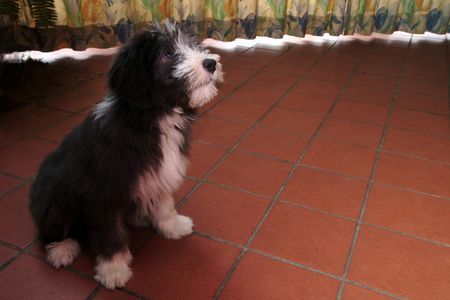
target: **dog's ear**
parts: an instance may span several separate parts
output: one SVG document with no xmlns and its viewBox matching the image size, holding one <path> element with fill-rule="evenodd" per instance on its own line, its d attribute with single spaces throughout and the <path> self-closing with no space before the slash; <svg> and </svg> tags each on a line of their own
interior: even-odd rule
<svg viewBox="0 0 450 300">
<path fill-rule="evenodd" d="M 195 41 L 198 42 L 198 32 L 196 24 L 192 21 L 188 19 L 178 26 L 179 27 L 182 33 L 190 39 Z"/>
<path fill-rule="evenodd" d="M 148 31 L 137 35 L 131 39 L 127 45 L 123 46 L 113 62 L 108 74 L 108 85 L 113 94 L 119 98 L 119 101 L 127 102 L 132 107 L 138 109 L 149 109 L 153 104 L 153 93 L 155 85 L 154 74 L 157 52 L 156 46 L 159 33 Z"/>
</svg>

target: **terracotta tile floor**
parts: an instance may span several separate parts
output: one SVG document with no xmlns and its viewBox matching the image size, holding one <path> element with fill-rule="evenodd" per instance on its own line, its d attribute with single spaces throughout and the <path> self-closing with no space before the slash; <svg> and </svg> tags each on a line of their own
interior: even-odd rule
<svg viewBox="0 0 450 300">
<path fill-rule="evenodd" d="M 46 262 L 27 208 L 29 186 L 43 157 L 55 148 L 69 130 L 79 124 L 105 91 L 104 76 L 110 62 L 110 56 L 96 56 L 84 61 L 60 61 L 50 66 L 48 80 L 31 81 L 18 93 L 24 97 L 46 91 L 40 102 L 0 115 L 0 298 L 7 299 L 84 299 L 361 299 L 450 299 L 450 166 L 449 71 L 450 51 L 444 38 L 398 35 L 388 37 L 323 39 L 309 38 L 275 47 L 260 42 L 253 46 L 239 46 L 230 50 L 214 49 L 222 55 L 227 80 L 218 97 L 204 108 L 193 130 L 192 164 L 182 188 L 175 195 L 180 211 L 192 217 L 196 225 L 194 234 L 179 241 L 164 240 L 147 227 L 132 231 L 133 267 L 134 275 L 125 288 L 114 292 L 106 290 L 93 280 L 94 259 L 87 249 L 69 268 L 55 271 Z"/>
</svg>

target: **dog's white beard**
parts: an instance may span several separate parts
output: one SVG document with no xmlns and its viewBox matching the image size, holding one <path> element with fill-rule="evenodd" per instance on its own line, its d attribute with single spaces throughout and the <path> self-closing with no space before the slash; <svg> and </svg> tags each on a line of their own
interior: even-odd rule
<svg viewBox="0 0 450 300">
<path fill-rule="evenodd" d="M 214 82 L 211 82 L 207 84 L 194 89 L 191 93 L 190 102 L 191 107 L 197 108 L 202 106 L 208 102 L 214 97 L 217 95 L 218 91 L 217 87 L 216 87 Z"/>
</svg>

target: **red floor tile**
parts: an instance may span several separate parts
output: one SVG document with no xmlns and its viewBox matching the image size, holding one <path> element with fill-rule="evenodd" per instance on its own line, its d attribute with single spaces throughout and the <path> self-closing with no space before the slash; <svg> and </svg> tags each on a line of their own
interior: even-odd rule
<svg viewBox="0 0 450 300">
<path fill-rule="evenodd" d="M 316 66 L 321 67 L 327 67 L 340 68 L 351 71 L 355 69 L 359 62 L 361 53 L 355 52 L 351 53 L 351 56 L 349 56 L 349 52 L 342 52 L 342 50 L 338 50 L 334 52 L 329 52 L 324 56 L 319 61 Z"/>
<path fill-rule="evenodd" d="M 90 276 L 92 279 L 95 275 L 95 258 L 93 254 L 89 251 L 85 249 L 82 249 L 82 251 L 79 256 L 75 259 L 71 265 L 72 268 L 82 273 L 86 276 Z"/>
<path fill-rule="evenodd" d="M 275 206 L 257 234 L 254 242 L 250 245 L 252 249 L 256 249 L 272 255 L 300 263 L 327 272 L 337 275 L 341 275 L 344 270 L 345 261 L 348 253 L 353 236 L 355 227 L 354 223 L 337 218 L 284 204 L 278 203 Z"/>
<path fill-rule="evenodd" d="M 332 82 L 340 84 L 344 84 L 344 83 L 348 78 L 350 74 L 350 70 L 346 69 L 337 69 L 333 67 L 321 67 L 315 66 L 314 68 L 309 71 L 306 75 L 306 79 L 307 78 Z"/>
<path fill-rule="evenodd" d="M 36 230 L 34 225 L 28 208 L 29 200 L 29 185 L 27 185 L 10 193 L 0 198 L 0 240 L 2 240 L 23 248 L 27 246 L 36 236 Z"/>
<path fill-rule="evenodd" d="M 211 101 L 209 102 L 214 102 L 220 100 L 221 100 L 222 97 L 227 97 L 231 95 L 238 86 L 239 85 L 235 84 L 226 82 L 222 84 L 221 84 L 219 88 L 219 91 L 216 97 Z"/>
<path fill-rule="evenodd" d="M 294 87 L 294 91 L 299 92 L 315 94 L 320 95 L 331 97 L 336 97 L 339 93 L 343 85 L 336 83 L 330 82 L 326 82 L 321 80 L 309 79 L 304 79 Z"/>
<path fill-rule="evenodd" d="M 280 199 L 290 202 L 299 204 L 322 210 L 344 216 L 357 219 L 359 215 L 368 182 L 330 173 L 301 167 L 294 172 L 294 174 L 281 194 Z"/>
<path fill-rule="evenodd" d="M 343 299 L 346 300 L 360 300 L 364 299 L 377 300 L 387 300 L 392 298 L 377 293 L 364 288 L 363 288 L 350 284 L 346 283 L 344 290 Z"/>
<path fill-rule="evenodd" d="M 291 91 L 287 96 L 283 98 L 278 106 L 286 108 L 292 108 L 307 112 L 319 114 L 323 115 L 329 111 L 334 101 L 334 97 L 313 94 L 295 91 Z"/>
<path fill-rule="evenodd" d="M 411 66 L 405 66 L 405 69 L 402 76 L 402 81 L 409 80 L 416 80 L 418 79 L 426 81 L 443 83 L 447 83 L 448 81 L 448 72 L 437 72 L 433 70 L 424 70 L 415 64 Z"/>
<path fill-rule="evenodd" d="M 268 196 L 273 196 L 279 188 L 281 184 L 288 174 L 292 166 L 290 164 L 278 161 L 253 156 L 238 152 L 234 152 L 216 169 L 210 177 L 210 179 L 214 181 Z"/>
<path fill-rule="evenodd" d="M 129 300 L 136 299 L 137 297 L 118 290 L 113 291 L 102 288 L 98 294 L 96 295 L 94 299 L 99 300 Z"/>
<path fill-rule="evenodd" d="M 239 145 L 238 149 L 245 151 L 258 153 L 264 155 L 289 161 L 296 161 L 309 140 L 309 138 L 296 134 L 279 131 L 264 127 L 258 127 L 250 133 L 248 137 Z"/>
<path fill-rule="evenodd" d="M 373 103 L 387 106 L 392 101 L 394 94 L 394 88 L 381 87 L 375 86 L 372 84 L 368 85 L 358 84 L 350 84 L 345 90 L 342 95 L 343 98 L 348 99 L 364 102 Z"/>
<path fill-rule="evenodd" d="M 269 204 L 271 200 L 256 196 L 219 187 L 209 184 L 205 184 L 198 189 L 180 209 L 180 213 L 188 216 L 192 218 L 194 222 L 194 229 L 207 234 L 244 245 L 260 220 Z"/>
<path fill-rule="evenodd" d="M 414 93 L 408 90 L 407 94 L 401 91 L 397 97 L 396 107 L 406 109 L 416 110 L 420 111 L 440 114 L 447 115 L 449 114 L 449 105 L 448 96 L 444 97 L 437 97 L 426 95 Z"/>
<path fill-rule="evenodd" d="M 2 129 L 0 129 L 0 148 L 1 148 L 5 147 L 15 142 L 22 137 L 21 136 L 19 133 L 18 133 Z"/>
<path fill-rule="evenodd" d="M 265 60 L 255 59 L 254 57 L 250 56 L 238 56 L 229 62 L 225 63 L 225 69 L 226 71 L 227 67 L 240 68 L 246 70 L 258 71 L 267 65 L 271 63 L 271 61 L 269 60 Z"/>
<path fill-rule="evenodd" d="M 126 288 L 147 297 L 158 299 L 211 299 L 230 269 L 240 250 L 194 235 L 177 241 L 171 240 L 165 240 L 159 237 L 151 239 L 135 258 L 132 266 L 134 274 Z"/>
<path fill-rule="evenodd" d="M 350 143 L 373 148 L 378 148 L 378 147 L 383 129 L 383 127 L 370 124 L 364 123 L 341 119 L 329 118 L 319 133 L 319 137 L 321 137 L 336 140 Z"/>
<path fill-rule="evenodd" d="M 37 136 L 50 140 L 57 142 L 62 142 L 62 141 L 66 135 L 70 133 L 75 127 L 82 123 L 85 118 L 82 116 L 78 115 L 74 115 L 41 132 L 38 133 Z"/>
<path fill-rule="evenodd" d="M 255 75 L 256 71 L 254 70 L 248 70 L 241 68 L 225 66 L 223 69 L 226 75 L 226 81 L 230 83 L 239 84 L 240 84 L 247 80 Z"/>
<path fill-rule="evenodd" d="M 375 104 L 361 102 L 345 99 L 341 99 L 337 104 L 333 111 L 332 116 L 337 117 L 358 121 L 370 123 L 376 125 L 384 125 L 387 117 L 388 110 L 386 106 Z"/>
<path fill-rule="evenodd" d="M 80 91 L 84 91 L 88 94 L 92 94 L 91 98 L 94 103 L 99 101 L 108 94 L 106 78 L 103 76 L 99 76 L 98 74 L 94 73 L 93 75 L 87 78 L 82 78 L 79 83 L 78 87 Z M 96 95 L 101 97 L 97 100 L 94 99 Z"/>
<path fill-rule="evenodd" d="M 399 186 L 446 197 L 450 197 L 450 185 L 448 184 L 450 181 L 450 166 L 438 163 L 409 158 L 397 155 L 385 153 L 382 153 L 378 162 L 375 180 L 381 182 Z"/>
<path fill-rule="evenodd" d="M 416 95 L 424 95 L 429 96 L 428 100 L 432 101 L 437 98 L 440 99 L 448 99 L 448 83 L 428 82 L 420 79 L 418 80 L 402 80 L 400 87 L 400 94 L 405 93 L 403 94 Z"/>
<path fill-rule="evenodd" d="M 69 116 L 67 113 L 43 107 L 37 108 L 29 105 L 8 113 L 0 118 L 0 127 L 6 129 L 22 133 L 31 134 L 37 132 L 46 128 Z"/>
<path fill-rule="evenodd" d="M 102 101 L 105 94 L 100 91 L 94 91 L 79 87 L 75 88 L 70 88 L 49 98 L 44 101 L 44 105 L 49 107 L 58 109 L 70 112 L 77 112 L 87 108 L 92 108 L 97 103 Z"/>
<path fill-rule="evenodd" d="M 235 91 L 231 97 L 231 99 L 238 101 L 245 101 L 252 102 L 268 106 L 276 102 L 281 95 L 285 92 L 285 89 L 275 89 L 271 87 L 265 87 L 247 84 L 245 87 L 242 87 Z"/>
<path fill-rule="evenodd" d="M 448 231 L 450 227 L 450 203 L 448 200 L 436 198 L 381 185 L 375 185 L 371 190 L 364 220 L 369 223 L 378 225 L 414 235 L 444 243 L 450 244 L 450 237 Z"/>
<path fill-rule="evenodd" d="M 302 76 L 309 68 L 312 62 L 308 61 L 303 62 L 293 61 L 291 59 L 284 56 L 281 56 L 275 60 L 268 66 L 264 70 L 264 72 L 271 73 L 281 74 L 291 76 Z"/>
<path fill-rule="evenodd" d="M 21 183 L 21 180 L 20 180 L 16 178 L 0 174 L 0 195 L 17 186 Z"/>
<path fill-rule="evenodd" d="M 450 293 L 450 286 L 447 281 L 450 276 L 450 249 L 407 237 L 371 228 L 366 226 L 362 226 L 357 244 L 353 256 L 348 279 L 381 289 L 402 297 L 413 299 L 446 299 Z"/>
<path fill-rule="evenodd" d="M 2 290 L 2 297 L 8 299 L 78 299 L 87 297 L 97 284 L 93 281 L 85 279 L 75 274 L 63 269 L 59 270 L 55 270 L 46 263 L 40 260 L 24 254 L 2 271 L 2 276 L 0 276 L 0 290 Z"/>
<path fill-rule="evenodd" d="M 237 268 L 221 295 L 221 299 L 330 299 L 335 298 L 339 287 L 339 282 L 330 278 L 290 265 L 286 264 L 252 253 L 246 253 Z"/>
<path fill-rule="evenodd" d="M 392 95 L 397 85 L 397 79 L 389 77 L 383 76 L 364 73 L 355 73 L 350 82 L 350 86 L 365 86 L 371 88 L 376 88 L 386 90 Z"/>
<path fill-rule="evenodd" d="M 292 110 L 284 108 L 274 108 L 264 119 L 260 125 L 270 128 L 299 133 L 306 135 L 312 135 L 316 130 L 320 124 L 322 117 L 320 116 L 307 113 L 300 111 Z"/>
<path fill-rule="evenodd" d="M 395 64 L 382 64 L 366 60 L 360 65 L 359 70 L 359 72 L 378 75 L 394 77 L 398 77 L 401 73 L 401 69 L 402 67 L 401 63 Z"/>
<path fill-rule="evenodd" d="M 0 151 L 0 170 L 20 177 L 27 178 L 34 176 L 39 166 L 45 157 L 47 155 L 57 147 L 57 144 L 33 138 L 27 138 L 15 144 Z"/>
<path fill-rule="evenodd" d="M 268 109 L 267 105 L 258 104 L 249 102 L 238 101 L 234 100 L 228 100 L 222 102 L 210 111 L 209 110 L 208 115 L 213 116 L 219 117 L 240 122 L 251 124 L 255 123 Z"/>
<path fill-rule="evenodd" d="M 446 138 L 442 137 L 433 136 L 412 131 L 394 128 L 390 128 L 383 145 L 383 150 L 395 152 L 418 157 L 450 163 L 450 140 Z"/>
<path fill-rule="evenodd" d="M 286 89 L 290 87 L 298 80 L 295 76 L 276 73 L 266 72 L 261 72 L 247 82 L 252 85 L 262 86 L 269 87 L 276 89 Z"/>
<path fill-rule="evenodd" d="M 443 136 L 450 137 L 450 119 L 446 116 L 431 114 L 423 112 L 410 111 L 406 110 L 398 109 L 394 109 L 393 115 L 392 117 L 391 126 L 399 128 L 408 129 L 424 133 Z"/>
<path fill-rule="evenodd" d="M 1 265 L 6 262 L 10 259 L 16 255 L 17 251 L 2 245 L 0 245 L 0 265 Z"/>
<path fill-rule="evenodd" d="M 228 147 L 232 145 L 243 135 L 250 125 L 245 123 L 226 120 L 204 115 L 198 119 L 194 126 L 192 130 L 193 132 L 192 136 L 195 139 L 219 145 L 228 146 Z"/>
<path fill-rule="evenodd" d="M 199 178 L 203 177 L 225 153 L 227 149 L 221 146 L 202 143 L 194 141 L 191 145 L 190 156 L 189 158 L 190 162 L 188 170 L 187 175 Z"/>
<path fill-rule="evenodd" d="M 369 179 L 376 154 L 375 150 L 371 150 L 360 146 L 344 143 L 320 139 L 316 139 L 308 151 L 303 161 L 304 164 L 340 172 L 359 177 Z"/>
</svg>

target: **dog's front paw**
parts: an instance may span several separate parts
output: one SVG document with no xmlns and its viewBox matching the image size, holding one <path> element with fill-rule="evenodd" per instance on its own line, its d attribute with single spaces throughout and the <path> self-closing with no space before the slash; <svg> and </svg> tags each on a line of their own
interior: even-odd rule
<svg viewBox="0 0 450 300">
<path fill-rule="evenodd" d="M 113 256 L 111 260 L 105 260 L 99 257 L 96 269 L 97 274 L 94 278 L 107 288 L 109 289 L 113 289 L 125 286 L 129 279 L 131 278 L 132 274 L 131 268 L 129 266 L 132 258 L 130 252 L 123 254 L 117 254 Z"/>
<path fill-rule="evenodd" d="M 193 223 L 192 219 L 186 216 L 176 215 L 169 219 L 162 222 L 158 224 L 158 228 L 165 237 L 169 239 L 179 239 L 184 236 L 191 234 L 193 230 Z"/>
</svg>

